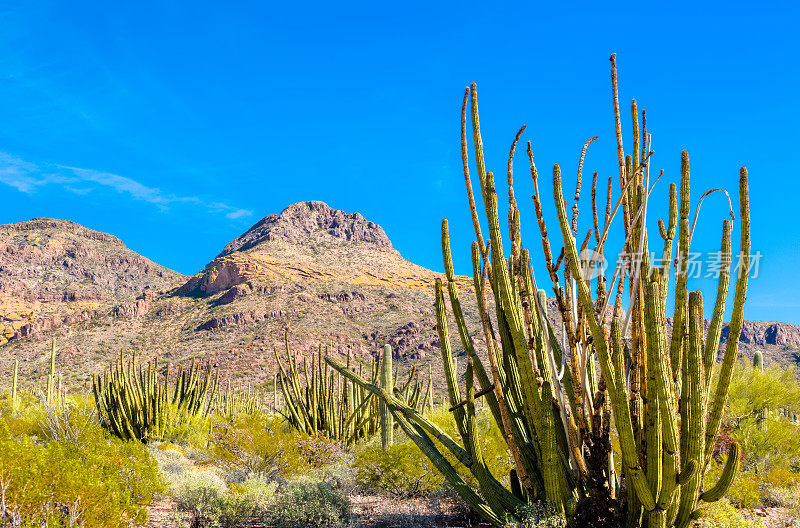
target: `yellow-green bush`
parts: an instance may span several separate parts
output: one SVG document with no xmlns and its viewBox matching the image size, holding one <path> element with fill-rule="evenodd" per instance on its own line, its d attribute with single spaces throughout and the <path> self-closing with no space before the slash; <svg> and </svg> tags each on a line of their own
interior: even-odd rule
<svg viewBox="0 0 800 528">
<path fill-rule="evenodd" d="M 85 528 L 108 528 L 144 522 L 147 518 L 146 506 L 156 494 L 163 490 L 163 482 L 156 464 L 143 445 L 135 442 L 124 442 L 109 437 L 97 423 L 86 428 L 77 442 L 62 440 L 47 440 L 27 434 L 13 434 L 7 417 L 0 420 L 0 483 L 4 487 L 7 512 L 5 520 L 20 525 L 45 525 L 52 527 L 79 525 Z M 37 427 L 29 421 L 11 418 L 15 429 L 26 423 L 31 430 Z"/>
<path fill-rule="evenodd" d="M 372 441 L 362 446 L 356 451 L 353 465 L 357 484 L 366 488 L 387 492 L 395 496 L 404 497 L 425 495 L 443 486 L 445 482 L 441 474 L 410 440 L 404 436 L 395 439 L 395 444 L 384 454 L 378 442 Z M 493 474 L 507 478 L 511 468 L 506 442 L 487 411 L 478 414 L 478 425 L 482 450 L 486 461 Z M 429 418 L 451 436 L 458 435 L 452 415 L 447 409 L 439 409 Z M 473 482 L 475 478 L 465 469 L 461 476 L 468 482 Z"/>
<path fill-rule="evenodd" d="M 288 484 L 276 498 L 275 502 L 267 511 L 262 518 L 265 525 L 283 528 L 345 528 L 347 524 L 349 505 L 349 499 L 339 490 L 334 488 L 325 482 L 317 482 L 306 480 L 297 480 Z"/>
<path fill-rule="evenodd" d="M 239 471 L 247 475 L 269 478 L 279 475 L 288 478 L 298 475 L 308 474 L 324 466 L 338 462 L 342 455 L 340 448 L 335 444 L 322 438 L 315 438 L 296 433 L 281 419 L 260 413 L 255 413 L 241 416 L 233 421 L 220 421 L 213 426 L 209 442 L 210 462 L 228 470 Z"/>
<path fill-rule="evenodd" d="M 742 515 L 727 499 L 723 498 L 706 506 L 702 511 L 702 516 L 696 528 L 762 528 L 761 522 L 757 520 L 746 520 Z"/>
<path fill-rule="evenodd" d="M 357 453 L 353 466 L 355 470 L 356 483 L 364 488 L 382 491 L 398 497 L 422 496 L 442 487 L 444 483 L 444 479 L 439 471 L 431 463 L 427 457 L 421 456 L 415 444 L 407 441 L 401 441 L 389 447 L 388 452 L 384 453 L 379 444 L 372 442 Z"/>
</svg>

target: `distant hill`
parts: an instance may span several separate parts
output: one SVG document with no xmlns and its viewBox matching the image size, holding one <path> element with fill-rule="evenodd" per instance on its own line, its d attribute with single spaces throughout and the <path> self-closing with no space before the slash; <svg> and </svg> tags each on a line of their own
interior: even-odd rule
<svg viewBox="0 0 800 528">
<path fill-rule="evenodd" d="M 282 347 L 283 331 L 288 328 L 294 352 L 302 355 L 322 343 L 336 352 L 367 360 L 385 343 L 392 344 L 400 367 L 433 365 L 437 387 L 443 386 L 434 308 L 433 284 L 438 274 L 403 259 L 381 227 L 357 213 L 344 213 L 316 200 L 291 205 L 278 214 L 268 215 L 223 248 L 219 255 L 191 278 L 156 264 L 126 248 L 118 238 L 63 220 L 41 219 L 0 226 L 0 368 L 0 378 L 7 377 L 13 358 L 20 358 L 22 383 L 41 380 L 47 371 L 49 340 L 56 337 L 59 367 L 71 385 L 84 385 L 90 372 L 101 369 L 122 350 L 148 359 L 154 355 L 175 362 L 206 356 L 219 366 L 224 378 L 256 383 L 274 379 L 274 346 Z M 800 328 L 787 323 L 745 322 L 739 353 L 749 358 L 756 349 L 763 350 L 767 362 L 774 361 L 787 365 L 800 361 Z M 483 346 L 470 277 L 457 278 L 468 325 L 480 350 Z M 554 299 L 548 300 L 552 322 L 560 334 Z M 453 345 L 457 352 L 461 348 L 453 323 Z M 723 346 L 727 336 L 727 325 L 723 330 Z"/>
</svg>

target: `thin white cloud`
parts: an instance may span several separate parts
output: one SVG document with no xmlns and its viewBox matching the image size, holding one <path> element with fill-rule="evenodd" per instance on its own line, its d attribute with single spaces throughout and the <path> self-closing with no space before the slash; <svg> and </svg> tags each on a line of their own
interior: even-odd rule
<svg viewBox="0 0 800 528">
<path fill-rule="evenodd" d="M 59 165 L 51 165 L 41 166 L 21 159 L 8 153 L 0 152 L 0 183 L 8 185 L 23 193 L 32 194 L 39 188 L 51 184 L 58 184 L 65 190 L 81 195 L 85 195 L 100 187 L 104 187 L 129 196 L 134 199 L 156 205 L 162 210 L 167 210 L 172 203 L 193 204 L 214 213 L 224 213 L 227 218 L 232 219 L 245 218 L 252 215 L 252 211 L 220 202 L 208 202 L 196 196 L 182 196 L 165 192 L 155 187 L 149 187 L 131 178 L 97 170 Z"/>
<path fill-rule="evenodd" d="M 253 213 L 252 211 L 244 209 L 237 209 L 233 211 L 226 214 L 225 216 L 230 219 L 235 219 L 244 218 L 252 215 Z"/>
</svg>

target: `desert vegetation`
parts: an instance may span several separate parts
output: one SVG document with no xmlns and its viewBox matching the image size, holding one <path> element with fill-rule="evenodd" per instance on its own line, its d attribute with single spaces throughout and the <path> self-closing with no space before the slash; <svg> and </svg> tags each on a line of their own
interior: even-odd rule
<svg viewBox="0 0 800 528">
<path fill-rule="evenodd" d="M 485 164 L 476 84 L 465 91 L 461 119 L 464 177 L 475 234 L 471 288 L 478 317 L 465 316 L 464 280 L 454 274 L 447 219 L 441 224 L 444 273 L 432 286 L 446 392 L 437 398 L 431 369 L 423 376 L 415 363 L 402 372 L 393 362 L 391 345 L 376 351 L 372 363 L 332 354 L 323 344 L 300 351 L 290 346 L 288 332 L 273 336 L 275 368 L 266 383 L 245 387 L 219 382 L 226 368 L 200 356 L 183 363 L 139 353 L 92 369 L 91 391 L 62 386 L 53 341 L 45 384 L 32 390 L 21 390 L 19 364 L 14 363 L 10 386 L 0 402 L 0 526 L 97 527 L 242 527 L 451 526 L 660 528 L 764 526 L 758 512 L 779 511 L 785 527 L 800 517 L 800 386 L 793 370 L 765 364 L 761 351 L 741 359 L 737 344 L 742 330 L 748 271 L 750 245 L 750 217 L 747 169 L 740 170 L 738 219 L 739 259 L 733 258 L 731 219 L 721 221 L 722 270 L 706 330 L 703 292 L 689 289 L 687 263 L 703 193 L 692 212 L 689 155 L 681 153 L 680 182 L 669 184 L 669 208 L 658 222 L 660 242 L 649 239 L 648 220 L 656 214 L 647 202 L 662 174 L 651 175 L 653 153 L 645 115 L 632 103 L 631 147 L 625 151 L 615 63 L 612 55 L 612 91 L 617 144 L 618 184 L 610 177 L 604 215 L 597 205 L 597 174 L 591 184 L 591 229 L 581 238 L 578 229 L 585 154 L 594 138 L 587 141 L 580 155 L 571 214 L 565 199 L 560 165 L 553 166 L 553 193 L 561 252 L 547 229 L 531 143 L 526 147 L 543 258 L 562 328 L 554 328 L 545 291 L 535 277 L 532 253 L 523 243 L 512 163 L 524 126 L 513 140 L 508 157 L 508 221 L 501 221 L 495 177 Z M 604 257 L 612 228 L 618 230 L 622 256 L 610 277 L 594 264 Z M 732 314 L 722 362 L 717 360 L 731 275 L 735 275 Z M 358 511 L 371 496 L 390 506 L 379 518 Z M 470 121 L 479 200 L 473 193 L 468 132 Z M 481 344 L 468 325 L 478 320 Z M 454 321 L 459 345 L 452 342 L 450 321 Z M 668 299 L 675 299 L 669 324 L 667 318 Z"/>
</svg>

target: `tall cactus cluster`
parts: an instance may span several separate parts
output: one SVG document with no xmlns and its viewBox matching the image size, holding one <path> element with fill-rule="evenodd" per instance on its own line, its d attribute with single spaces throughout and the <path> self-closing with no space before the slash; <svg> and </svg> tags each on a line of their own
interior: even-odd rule
<svg viewBox="0 0 800 528">
<path fill-rule="evenodd" d="M 315 355 L 311 353 L 311 365 L 304 356 L 301 367 L 292 353 L 287 336 L 285 342 L 286 364 L 275 351 L 279 369 L 279 379 L 285 407 L 280 411 L 295 430 L 310 435 L 322 435 L 347 447 L 382 430 L 382 441 L 391 443 L 391 416 L 381 415 L 377 399 L 372 397 L 372 392 L 339 375 L 323 361 L 323 350 L 321 345 Z M 414 368 L 402 385 L 397 386 L 397 371 L 393 375 L 391 369 L 391 359 L 388 360 L 388 377 L 397 395 L 416 409 L 421 409 L 426 399 L 422 391 L 422 386 Z M 385 359 L 378 359 L 365 368 L 373 384 L 387 374 L 383 369 L 387 364 Z M 359 362 L 358 373 L 364 375 L 365 366 Z M 347 369 L 352 364 L 348 354 Z M 391 350 L 387 351 L 391 358 Z M 389 431 L 385 429 L 388 423 Z"/>
<path fill-rule="evenodd" d="M 212 410 L 227 420 L 231 421 L 243 415 L 254 414 L 267 410 L 267 405 L 264 397 L 256 391 L 253 391 L 249 385 L 245 391 L 239 392 L 232 390 L 231 381 L 228 380 L 226 391 L 216 393 L 213 401 Z"/>
<path fill-rule="evenodd" d="M 103 426 L 123 440 L 139 440 L 145 442 L 163 439 L 173 427 L 179 424 L 205 419 L 211 409 L 218 381 L 218 374 L 208 361 L 204 369 L 194 358 L 187 370 L 180 365 L 173 384 L 170 379 L 170 365 L 167 363 L 163 376 L 159 372 L 159 359 L 155 358 L 147 363 L 146 368 L 133 359 L 126 362 L 120 353 L 120 360 L 111 364 L 108 370 L 93 377 L 93 389 L 98 415 Z"/>
<path fill-rule="evenodd" d="M 446 276 L 435 285 L 438 330 L 451 408 L 462 443 L 455 441 L 408 404 L 329 357 L 328 363 L 359 385 L 382 399 L 403 429 L 473 509 L 494 525 L 520 520 L 518 513 L 527 502 L 544 501 L 574 526 L 689 527 L 702 513 L 703 504 L 723 498 L 739 466 L 739 445 L 733 444 L 718 482 L 706 490 L 703 479 L 711 461 L 736 357 L 743 318 L 750 254 L 750 233 L 747 170 L 740 169 L 740 255 L 729 337 L 714 385 L 712 381 L 731 271 L 731 221 L 722 221 L 721 269 L 710 329 L 704 334 L 703 293 L 688 290 L 688 255 L 702 195 L 691 218 L 689 154 L 682 152 L 679 188 L 671 184 L 666 221 L 657 222 L 663 245 L 659 260 L 653 259 L 648 234 L 648 197 L 658 179 L 650 177 L 651 143 L 645 116 L 632 101 L 632 149 L 625 154 L 618 98 L 616 63 L 612 54 L 612 88 L 620 189 L 614 192 L 614 178 L 609 178 L 605 214 L 598 217 L 596 172 L 591 186 L 592 228 L 578 238 L 578 218 L 584 158 L 592 137 L 581 151 L 571 215 L 567 211 L 559 164 L 553 167 L 554 204 L 564 249 L 553 259 L 530 141 L 527 148 L 535 209 L 546 269 L 561 322 L 552 324 L 521 236 L 520 216 L 513 185 L 513 154 L 524 128 L 516 135 L 508 156 L 508 241 L 503 239 L 494 174 L 486 169 L 479 119 L 477 89 L 474 84 L 465 92 L 462 110 L 462 155 L 467 192 L 476 238 L 472 245 L 474 285 L 486 350 L 479 356 L 463 315 L 452 264 L 447 221 L 443 221 L 442 246 Z M 509 486 L 490 472 L 482 454 L 474 402 L 482 395 L 508 445 L 514 465 Z M 444 297 L 448 296 L 462 346 L 467 354 L 466 387 L 458 386 Z M 622 246 L 611 280 L 596 263 L 602 260 L 613 219 L 617 218 Z M 471 115 L 475 159 L 485 215 L 482 223 L 473 195 L 467 142 L 468 109 Z M 453 458 L 473 474 L 479 489 L 467 485 L 451 462 Z M 668 297 L 674 297 L 673 332 L 669 336 L 666 315 Z M 611 443 L 612 424 L 621 454 L 618 472 Z M 482 224 L 489 227 L 488 241 L 482 235 Z"/>
</svg>

